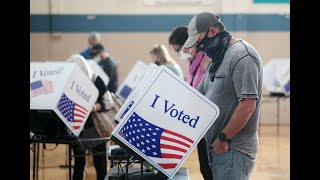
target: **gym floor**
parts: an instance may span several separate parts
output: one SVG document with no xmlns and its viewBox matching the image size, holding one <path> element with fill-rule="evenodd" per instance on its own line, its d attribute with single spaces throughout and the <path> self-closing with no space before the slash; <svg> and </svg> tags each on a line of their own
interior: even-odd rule
<svg viewBox="0 0 320 180">
<path fill-rule="evenodd" d="M 290 125 L 282 125 L 278 126 L 265 124 L 260 126 L 260 146 L 259 151 L 254 169 L 250 179 L 253 180 L 290 180 Z M 39 180 L 53 180 L 57 179 L 61 180 L 65 179 L 68 180 L 68 168 L 64 167 L 67 163 L 67 145 L 59 145 L 55 148 L 55 144 L 47 144 L 46 150 L 44 152 L 41 145 L 40 148 L 39 173 Z M 199 180 L 203 179 L 200 172 L 197 152 L 196 148 L 187 159 L 182 166 L 187 168 L 191 180 Z M 85 171 L 85 180 L 96 180 L 95 171 L 91 156 L 88 156 Z M 30 149 L 30 179 L 33 179 L 33 153 Z M 108 166 L 110 165 L 110 161 L 108 161 Z M 55 150 L 48 151 L 48 150 L 53 149 Z"/>
</svg>

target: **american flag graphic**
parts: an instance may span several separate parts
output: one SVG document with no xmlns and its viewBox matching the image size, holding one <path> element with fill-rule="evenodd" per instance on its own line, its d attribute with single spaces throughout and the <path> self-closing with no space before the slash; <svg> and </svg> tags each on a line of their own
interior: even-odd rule
<svg viewBox="0 0 320 180">
<path fill-rule="evenodd" d="M 30 86 L 32 94 L 33 97 L 43 94 L 53 93 L 51 92 L 53 92 L 52 81 L 46 80 L 40 80 L 30 83 Z"/>
<path fill-rule="evenodd" d="M 83 123 L 88 112 L 88 110 L 76 103 L 71 100 L 63 93 L 63 94 L 60 100 L 59 101 L 58 106 L 57 104 L 58 109 L 62 114 L 68 121 L 72 126 L 75 129 L 79 129 L 82 123 Z"/>
<path fill-rule="evenodd" d="M 127 121 L 119 132 L 119 135 L 126 139 L 127 141 L 138 149 L 143 153 L 150 158 L 164 169 L 172 169 L 176 167 L 191 146 L 194 141 L 187 137 L 175 132 L 161 128 L 148 122 L 142 118 L 136 113 L 134 112 Z"/>
</svg>

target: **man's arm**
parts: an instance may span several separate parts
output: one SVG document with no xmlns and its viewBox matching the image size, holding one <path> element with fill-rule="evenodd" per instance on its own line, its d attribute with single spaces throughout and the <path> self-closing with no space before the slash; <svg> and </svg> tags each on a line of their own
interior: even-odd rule
<svg viewBox="0 0 320 180">
<path fill-rule="evenodd" d="M 227 135 L 228 139 L 231 139 L 244 127 L 255 110 L 256 106 L 256 99 L 245 98 L 240 101 L 239 104 L 235 110 L 230 120 L 222 132 L 223 132 Z"/>
<path fill-rule="evenodd" d="M 239 104 L 235 110 L 230 120 L 226 126 L 226 127 L 221 131 L 225 133 L 228 139 L 231 139 L 245 126 L 256 107 L 256 99 L 245 98 L 240 101 Z M 213 146 L 213 151 L 219 154 L 222 153 L 226 152 L 228 149 L 228 142 L 221 141 L 217 138 L 213 143 L 211 146 Z"/>
<path fill-rule="evenodd" d="M 259 97 L 258 96 L 259 69 L 253 58 L 248 56 L 239 60 L 235 65 L 232 72 L 232 76 L 236 94 L 238 99 L 239 103 L 235 110 L 231 116 L 230 120 L 221 132 L 225 133 L 228 139 L 232 139 L 247 123 L 251 116 L 255 110 L 256 106 L 256 102 Z M 228 142 L 221 141 L 217 138 L 211 145 L 213 148 L 214 152 L 219 153 L 225 153 L 228 149 Z"/>
</svg>

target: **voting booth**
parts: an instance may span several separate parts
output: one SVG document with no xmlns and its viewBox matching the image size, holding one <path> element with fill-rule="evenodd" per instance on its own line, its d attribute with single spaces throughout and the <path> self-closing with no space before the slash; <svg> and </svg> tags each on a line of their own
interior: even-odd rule
<svg viewBox="0 0 320 180">
<path fill-rule="evenodd" d="M 80 67 L 78 62 L 83 62 L 84 59 L 78 56 L 73 56 L 72 59 L 67 62 L 32 62 L 30 65 L 30 130 L 36 134 L 44 134 L 54 136 L 59 136 L 68 132 L 78 137 L 98 97 L 98 91 L 83 67 Z M 87 64 L 83 63 L 84 68 Z"/>
<path fill-rule="evenodd" d="M 89 59 L 88 61 L 87 59 L 87 62 L 89 66 L 93 73 L 99 76 L 103 81 L 106 87 L 109 84 L 110 80 L 110 78 L 108 76 L 95 60 L 93 60 Z"/>
<path fill-rule="evenodd" d="M 264 64 L 263 73 L 263 86 L 270 94 L 274 93 L 275 94 L 280 93 L 286 96 L 290 96 L 290 59 L 288 58 L 272 58 L 265 66 Z"/>
<path fill-rule="evenodd" d="M 144 77 L 146 70 L 148 66 L 143 62 L 141 61 L 137 61 L 136 63 L 130 71 L 125 79 L 121 84 L 115 93 L 120 100 L 125 101 L 128 97 L 130 93 L 134 90 Z"/>
<path fill-rule="evenodd" d="M 132 150 L 135 155 L 144 159 L 144 165 L 151 169 L 155 169 L 167 177 L 171 178 L 173 177 L 207 131 L 215 121 L 219 115 L 219 109 L 217 105 L 212 102 L 183 80 L 166 67 L 150 64 L 147 68 L 145 76 L 133 91 L 128 97 L 117 114 L 116 119 L 119 123 L 112 133 L 112 138 L 123 147 Z"/>
</svg>

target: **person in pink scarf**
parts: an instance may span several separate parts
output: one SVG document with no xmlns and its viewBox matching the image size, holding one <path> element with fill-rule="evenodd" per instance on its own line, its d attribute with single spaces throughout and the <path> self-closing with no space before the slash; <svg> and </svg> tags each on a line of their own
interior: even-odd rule
<svg viewBox="0 0 320 180">
<path fill-rule="evenodd" d="M 188 61 L 189 63 L 189 70 L 188 74 L 187 81 L 190 85 L 196 89 L 197 89 L 205 73 L 207 67 L 210 62 L 210 60 L 203 52 L 199 51 L 197 51 L 195 47 L 188 50 L 184 49 L 183 46 L 184 43 L 188 37 L 187 31 L 187 27 L 183 26 L 179 26 L 174 29 L 171 34 L 169 38 L 169 43 L 170 49 L 178 53 L 180 61 L 181 60 Z"/>
<path fill-rule="evenodd" d="M 188 50 L 184 50 L 183 46 L 188 37 L 188 33 L 187 32 L 188 28 L 184 26 L 179 26 L 174 29 L 169 37 L 169 45 L 171 50 L 175 51 L 179 55 L 179 59 L 189 62 L 189 69 L 188 74 L 187 81 L 193 88 L 197 89 L 205 73 L 209 63 L 210 63 L 210 59 L 202 52 L 196 50 L 196 47 L 191 48 Z M 208 154 L 206 147 L 206 142 L 203 137 L 197 145 L 200 168 L 202 175 L 205 180 L 212 180 L 213 177 L 209 161 Z"/>
</svg>

